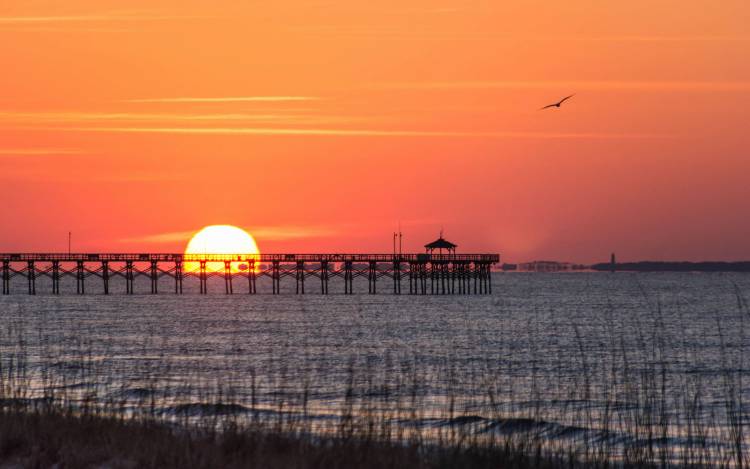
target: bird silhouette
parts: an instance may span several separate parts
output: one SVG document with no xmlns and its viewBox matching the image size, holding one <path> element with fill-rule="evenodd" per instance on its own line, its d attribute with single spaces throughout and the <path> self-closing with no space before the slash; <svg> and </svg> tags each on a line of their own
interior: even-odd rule
<svg viewBox="0 0 750 469">
<path fill-rule="evenodd" d="M 574 96 L 576 96 L 574 94 L 566 97 L 560 100 L 559 102 L 547 105 L 542 108 L 539 109 L 541 110 L 547 109 L 553 107 L 560 108 L 563 103 Z"/>
</svg>

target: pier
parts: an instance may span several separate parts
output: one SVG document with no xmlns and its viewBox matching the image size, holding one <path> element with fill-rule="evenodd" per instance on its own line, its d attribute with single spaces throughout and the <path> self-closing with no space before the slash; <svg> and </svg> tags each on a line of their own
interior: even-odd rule
<svg viewBox="0 0 750 469">
<path fill-rule="evenodd" d="M 170 278 L 169 292 L 182 295 L 187 282 L 198 283 L 198 294 L 209 294 L 209 279 L 218 278 L 224 294 L 242 293 L 258 294 L 258 281 L 263 278 L 270 279 L 270 294 L 282 294 L 282 281 L 289 282 L 287 290 L 301 295 L 315 290 L 322 295 L 329 294 L 329 284 L 336 283 L 339 292 L 350 295 L 354 293 L 355 279 L 367 280 L 368 294 L 387 292 L 394 294 L 403 293 L 415 295 L 482 295 L 492 293 L 491 276 L 492 266 L 500 261 L 500 254 L 457 254 L 453 251 L 447 254 L 224 254 L 114 253 L 0 253 L 0 266 L 2 277 L 2 294 L 25 293 L 32 295 L 42 292 L 39 279 L 49 278 L 47 293 L 59 295 L 62 278 L 75 278 L 76 294 L 98 293 L 107 295 L 113 293 L 112 280 L 116 278 L 124 279 L 124 289 L 119 293 L 134 294 L 137 279 L 148 284 L 152 295 L 160 293 L 160 279 Z M 18 277 L 24 278 L 22 282 L 12 280 Z M 196 268 L 186 268 L 186 263 Z"/>
</svg>

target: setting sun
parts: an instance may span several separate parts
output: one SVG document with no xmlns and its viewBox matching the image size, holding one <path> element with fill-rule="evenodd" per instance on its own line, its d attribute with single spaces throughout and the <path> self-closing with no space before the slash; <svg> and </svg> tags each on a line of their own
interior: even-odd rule
<svg viewBox="0 0 750 469">
<path fill-rule="evenodd" d="M 211 225 L 202 229 L 191 238 L 185 250 L 185 254 L 260 254 L 257 245 L 253 237 L 248 233 L 240 228 L 230 225 Z M 208 263 L 207 268 L 214 271 L 223 270 L 223 266 L 218 263 Z M 198 264 L 195 262 L 185 262 L 185 269 L 189 271 L 198 269 Z M 242 263 L 233 263 L 232 270 L 236 272 L 247 268 L 247 265 Z"/>
</svg>

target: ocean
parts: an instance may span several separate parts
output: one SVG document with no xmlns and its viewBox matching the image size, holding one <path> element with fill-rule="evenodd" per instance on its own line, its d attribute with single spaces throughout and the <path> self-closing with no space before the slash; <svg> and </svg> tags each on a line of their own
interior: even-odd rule
<svg viewBox="0 0 750 469">
<path fill-rule="evenodd" d="M 270 289 L 259 285 L 259 295 L 224 294 L 219 278 L 206 295 L 171 293 L 166 278 L 159 294 L 123 295 L 124 287 L 113 281 L 112 295 L 99 294 L 96 284 L 87 285 L 87 295 L 77 297 L 74 284 L 63 284 L 63 295 L 48 295 L 43 284 L 35 297 L 26 295 L 21 284 L 13 285 L 14 295 L 0 297 L 0 372 L 3 398 L 31 401 L 55 398 L 71 406 L 90 405 L 128 414 L 144 412 L 174 420 L 237 419 L 302 422 L 307 432 L 328 431 L 346 421 L 379 421 L 401 438 L 417 433 L 426 438 L 456 432 L 481 438 L 532 434 L 557 448 L 605 445 L 616 454 L 637 450 L 660 451 L 674 459 L 687 451 L 702 451 L 706 459 L 724 458 L 750 443 L 746 426 L 750 425 L 750 310 L 750 275 L 713 273 L 494 273 L 492 295 L 392 295 L 385 283 L 380 294 L 368 295 L 366 281 L 355 285 L 355 295 L 343 295 L 334 280 L 326 297 L 317 293 L 269 295 Z"/>
</svg>

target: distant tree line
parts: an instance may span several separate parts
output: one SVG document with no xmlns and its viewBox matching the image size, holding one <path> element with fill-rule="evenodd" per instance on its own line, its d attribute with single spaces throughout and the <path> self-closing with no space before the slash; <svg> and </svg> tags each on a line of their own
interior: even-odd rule
<svg viewBox="0 0 750 469">
<path fill-rule="evenodd" d="M 750 272 L 750 261 L 734 262 L 716 262 L 712 261 L 704 262 L 686 262 L 682 261 L 676 262 L 642 261 L 638 262 L 616 263 L 614 266 L 615 270 L 622 271 L 665 272 Z M 591 270 L 602 271 L 610 271 L 614 268 L 612 263 L 599 263 L 591 266 Z"/>
</svg>

